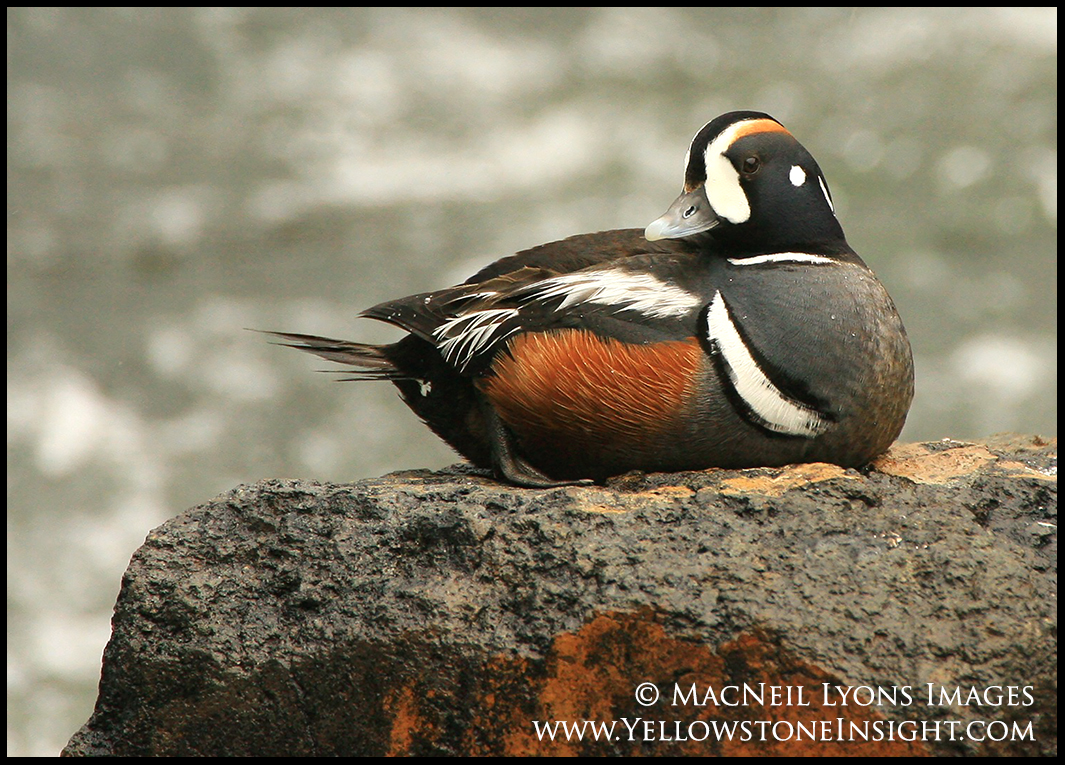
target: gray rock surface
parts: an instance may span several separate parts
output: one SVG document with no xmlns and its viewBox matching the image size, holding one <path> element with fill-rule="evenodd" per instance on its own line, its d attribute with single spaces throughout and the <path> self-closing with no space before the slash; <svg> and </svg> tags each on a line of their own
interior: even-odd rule
<svg viewBox="0 0 1065 765">
<path fill-rule="evenodd" d="M 439 472 L 412 471 L 341 485 L 270 479 L 231 492 L 179 515 L 149 534 L 122 579 L 95 712 L 64 750 L 65 755 L 623 754 L 1053 754 L 1056 750 L 1056 442 L 1013 435 L 981 444 L 946 442 L 898 445 L 864 472 L 815 463 L 784 468 L 622 476 L 605 485 L 533 490 L 505 486 L 462 466 Z M 733 707 L 675 697 L 676 688 L 740 694 L 745 682 L 764 696 Z M 555 721 L 616 723 L 609 736 L 538 735 L 536 726 Z M 747 721 L 749 735 L 723 736 L 719 727 Z M 815 741 L 795 727 L 829 720 Z M 827 693 L 823 684 L 869 688 Z M 852 723 L 878 740 L 864 741 L 849 728 Z M 920 725 L 939 722 L 939 738 Z"/>
</svg>

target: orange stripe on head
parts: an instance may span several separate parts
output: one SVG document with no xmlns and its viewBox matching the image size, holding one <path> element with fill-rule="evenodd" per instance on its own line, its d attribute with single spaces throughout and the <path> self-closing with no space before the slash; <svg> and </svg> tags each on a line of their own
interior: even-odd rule
<svg viewBox="0 0 1065 765">
<path fill-rule="evenodd" d="M 572 329 L 518 335 L 509 343 L 509 354 L 502 354 L 492 368 L 493 375 L 483 378 L 480 386 L 504 422 L 522 438 L 566 451 L 593 448 L 605 442 L 643 444 L 644 440 L 659 438 L 683 415 L 695 385 L 704 352 L 695 339 L 639 345 L 601 338 L 588 331 Z"/>
<path fill-rule="evenodd" d="M 772 119 L 764 117 L 754 117 L 731 123 L 710 141 L 702 155 L 689 153 L 690 158 L 685 177 L 685 187 L 687 192 L 705 186 L 707 200 L 715 215 L 719 218 L 734 224 L 746 222 L 751 215 L 750 202 L 740 182 L 739 173 L 728 154 L 733 145 L 744 138 L 757 135 L 780 134 L 796 139 L 779 123 Z"/>
<path fill-rule="evenodd" d="M 763 117 L 757 117 L 732 123 L 713 137 L 702 151 L 694 153 L 689 148 L 688 161 L 685 173 L 684 191 L 689 193 L 703 185 L 709 173 L 707 163 L 712 162 L 714 158 L 724 155 L 736 141 L 747 136 L 771 133 L 780 133 L 791 136 L 790 132 L 779 123 L 772 119 Z M 692 150 L 696 147 L 699 136 L 693 141 Z"/>
<path fill-rule="evenodd" d="M 723 130 L 723 135 L 731 133 L 730 137 L 727 142 L 730 145 L 740 138 L 753 134 L 779 132 L 791 135 L 788 130 L 774 120 L 761 118 L 748 120 L 737 123 L 724 132 Z"/>
</svg>

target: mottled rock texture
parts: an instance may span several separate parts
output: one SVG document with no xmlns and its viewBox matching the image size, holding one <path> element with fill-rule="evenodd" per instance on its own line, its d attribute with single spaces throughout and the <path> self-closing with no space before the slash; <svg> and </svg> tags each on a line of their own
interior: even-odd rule
<svg viewBox="0 0 1065 765">
<path fill-rule="evenodd" d="M 1013 435 L 976 445 L 951 441 L 897 446 L 864 472 L 816 463 L 782 468 L 623 476 L 606 485 L 533 490 L 508 487 L 467 469 L 407 472 L 340 485 L 293 480 L 262 480 L 192 509 L 154 530 L 134 556 L 121 584 L 95 712 L 64 750 L 66 755 L 693 754 L 1052 754 L 1056 752 L 1056 442 Z M 538 736 L 535 723 L 617 722 L 611 736 Z M 745 682 L 765 696 L 738 706 L 701 704 L 708 688 L 733 701 Z M 881 687 L 896 697 L 869 704 L 868 690 L 825 694 L 824 685 Z M 927 704 L 928 684 L 955 694 L 954 704 Z M 716 732 L 738 721 L 758 721 L 730 739 Z M 815 741 L 795 727 L 829 720 Z M 939 740 L 919 726 L 939 721 Z M 851 733 L 852 721 L 876 741 Z"/>
</svg>

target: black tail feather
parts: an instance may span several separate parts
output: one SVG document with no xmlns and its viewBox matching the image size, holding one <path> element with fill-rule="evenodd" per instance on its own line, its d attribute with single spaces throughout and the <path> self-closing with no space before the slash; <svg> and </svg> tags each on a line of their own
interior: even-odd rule
<svg viewBox="0 0 1065 765">
<path fill-rule="evenodd" d="M 277 344 L 314 354 L 330 361 L 346 365 L 347 369 L 329 370 L 341 375 L 340 380 L 388 380 L 396 386 L 404 402 L 436 433 L 457 451 L 476 465 L 483 467 L 491 466 L 491 455 L 480 423 L 478 393 L 471 381 L 445 362 L 434 344 L 415 334 L 411 334 L 390 345 L 370 345 L 305 334 L 254 330 L 281 340 Z"/>
<path fill-rule="evenodd" d="M 336 363 L 357 367 L 357 371 L 345 372 L 354 375 L 343 380 L 400 380 L 411 379 L 410 375 L 399 370 L 388 356 L 388 346 L 365 344 L 306 334 L 253 330 L 286 341 L 274 344 L 307 352 Z"/>
</svg>

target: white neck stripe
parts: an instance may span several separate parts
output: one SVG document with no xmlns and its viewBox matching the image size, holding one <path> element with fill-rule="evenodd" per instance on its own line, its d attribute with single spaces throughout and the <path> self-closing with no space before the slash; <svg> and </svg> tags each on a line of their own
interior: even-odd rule
<svg viewBox="0 0 1065 765">
<path fill-rule="evenodd" d="M 830 209 L 834 213 L 834 206 L 823 178 L 819 175 L 818 179 L 821 189 L 828 204 Z"/>
<path fill-rule="evenodd" d="M 727 262 L 738 266 L 755 265 L 769 263 L 792 263 L 825 264 L 837 263 L 834 259 L 824 256 L 805 253 L 785 252 L 767 254 L 743 258 L 729 258 Z"/>
</svg>

